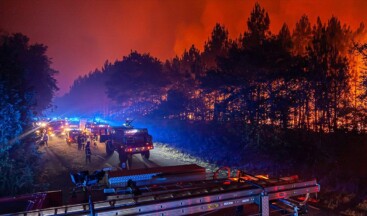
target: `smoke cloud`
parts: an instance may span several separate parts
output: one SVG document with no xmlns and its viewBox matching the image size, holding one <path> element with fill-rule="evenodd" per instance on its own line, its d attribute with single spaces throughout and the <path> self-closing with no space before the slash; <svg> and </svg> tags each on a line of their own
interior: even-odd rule
<svg viewBox="0 0 367 216">
<path fill-rule="evenodd" d="M 284 22 L 292 29 L 303 14 L 309 15 L 310 22 L 314 23 L 319 15 L 324 23 L 333 15 L 339 18 L 343 24 L 349 25 L 352 29 L 356 29 L 362 21 L 366 21 L 365 12 L 367 8 L 367 1 L 361 0 L 325 0 L 321 1 L 305 0 L 207 0 L 175 0 L 171 1 L 153 0 L 120 1 L 76 0 L 61 0 L 57 1 L 41 0 L 1 0 L 0 29 L 10 33 L 20 32 L 30 37 L 32 43 L 43 43 L 49 47 L 48 54 L 53 60 L 53 68 L 61 72 L 57 78 L 61 89 L 60 94 L 66 93 L 75 78 L 101 67 L 106 60 L 113 61 L 129 54 L 131 50 L 149 53 L 163 61 L 180 55 L 193 44 L 201 51 L 216 22 L 220 23 L 227 28 L 232 39 L 236 38 L 247 29 L 246 22 L 256 2 L 260 4 L 269 14 L 271 22 L 271 31 L 276 34 Z"/>
</svg>

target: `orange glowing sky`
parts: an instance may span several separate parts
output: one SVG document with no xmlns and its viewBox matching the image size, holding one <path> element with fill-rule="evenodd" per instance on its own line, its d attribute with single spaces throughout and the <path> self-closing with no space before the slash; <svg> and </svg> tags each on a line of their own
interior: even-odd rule
<svg viewBox="0 0 367 216">
<path fill-rule="evenodd" d="M 30 37 L 32 43 L 38 42 L 48 46 L 48 55 L 53 61 L 52 67 L 60 72 L 57 77 L 60 90 L 59 95 L 66 93 L 75 78 L 101 67 L 106 60 L 113 61 L 129 54 L 132 49 L 141 52 L 147 52 L 162 60 L 170 59 L 176 55 L 181 55 L 184 49 L 193 45 L 202 50 L 204 43 L 208 38 L 216 22 L 223 24 L 228 30 L 231 38 L 236 38 L 247 29 L 246 22 L 255 3 L 258 2 L 269 13 L 272 32 L 277 32 L 285 21 L 292 30 L 295 24 L 303 14 L 308 15 L 313 25 L 319 15 L 324 23 L 333 15 L 337 16 L 341 21 L 355 30 L 361 22 L 366 22 L 367 0 L 361 0 L 221 0 L 64 0 L 0 0 L 0 30 L 11 33 L 20 32 Z"/>
</svg>

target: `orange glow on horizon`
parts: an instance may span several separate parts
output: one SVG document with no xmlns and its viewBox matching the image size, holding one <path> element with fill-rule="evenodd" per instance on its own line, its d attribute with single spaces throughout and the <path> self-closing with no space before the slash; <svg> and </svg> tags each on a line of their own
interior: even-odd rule
<svg viewBox="0 0 367 216">
<path fill-rule="evenodd" d="M 367 1 L 361 0 L 326 0 L 322 1 L 304 0 L 230 0 L 179 0 L 171 1 L 149 0 L 126 1 L 68 0 L 57 0 L 53 1 L 43 0 L 33 1 L 11 0 L 1 0 L 0 5 L 0 30 L 12 33 L 20 32 L 30 37 L 32 43 L 42 43 L 48 46 L 48 54 L 53 60 L 53 68 L 60 71 L 58 81 L 61 88 L 60 94 L 67 92 L 74 79 L 97 68 L 101 68 L 106 60 L 113 62 L 129 54 L 132 49 L 141 52 L 147 52 L 163 61 L 172 58 L 176 55 L 181 56 L 182 52 L 193 44 L 200 50 L 203 50 L 204 43 L 208 40 L 215 23 L 219 22 L 228 29 L 230 38 L 237 38 L 247 30 L 246 22 L 256 2 L 260 4 L 269 14 L 271 22 L 270 26 L 272 33 L 277 33 L 284 22 L 292 29 L 303 14 L 308 15 L 310 21 L 313 25 L 319 15 L 324 23 L 333 15 L 339 18 L 342 24 L 348 24 L 354 31 L 361 22 L 366 22 L 365 12 L 367 8 Z"/>
</svg>

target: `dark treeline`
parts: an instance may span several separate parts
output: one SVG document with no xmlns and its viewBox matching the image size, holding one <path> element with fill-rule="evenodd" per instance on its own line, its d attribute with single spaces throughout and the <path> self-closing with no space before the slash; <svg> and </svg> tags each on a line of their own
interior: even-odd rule
<svg viewBox="0 0 367 216">
<path fill-rule="evenodd" d="M 51 101 L 58 88 L 54 77 L 57 72 L 50 68 L 51 61 L 46 55 L 47 47 L 41 44 L 29 44 L 29 38 L 21 34 L 16 34 L 10 35 L 3 33 L 0 36 L 0 169 L 1 173 L 0 178 L 0 195 L 2 196 L 28 192 L 35 189 L 36 175 L 40 157 L 31 138 L 34 132 L 32 129 L 33 118 L 42 114 L 42 111 L 51 106 Z"/>
<path fill-rule="evenodd" d="M 107 80 L 105 74 L 97 70 L 90 73 L 75 80 L 68 93 L 61 98 L 55 98 L 55 105 L 56 103 L 55 109 L 58 113 L 59 117 L 68 117 L 72 116 L 77 115 L 81 117 L 88 117 L 94 115 L 98 115 L 100 116 L 104 113 L 108 111 L 108 105 L 110 101 L 105 93 L 105 83 Z"/>
<path fill-rule="evenodd" d="M 69 94 L 59 104 L 70 101 L 70 97 L 83 98 L 81 93 L 88 89 L 94 93 L 95 85 L 102 89 L 111 101 L 104 113 L 107 117 L 112 113 L 119 116 L 142 115 L 160 119 L 177 119 L 194 121 L 241 122 L 252 125 L 268 125 L 285 129 L 303 129 L 321 132 L 329 132 L 339 130 L 364 130 L 366 122 L 363 96 L 367 92 L 362 78 L 361 57 L 352 52 L 355 43 L 359 43 L 365 35 L 365 29 L 363 23 L 355 32 L 340 22 L 337 17 L 331 17 L 325 24 L 318 18 L 316 24 L 311 24 L 307 16 L 302 16 L 292 32 L 285 23 L 276 35 L 269 31 L 270 19 L 267 13 L 260 5 L 256 4 L 247 21 L 248 30 L 235 39 L 228 38 L 228 32 L 224 26 L 217 24 L 206 42 L 202 52 L 193 45 L 181 55 L 163 63 L 148 54 L 143 54 L 133 51 L 121 60 L 112 63 L 106 62 L 103 68 L 75 81 Z M 92 93 L 88 95 L 96 100 L 100 99 Z M 96 76 L 102 77 L 98 84 Z"/>
</svg>

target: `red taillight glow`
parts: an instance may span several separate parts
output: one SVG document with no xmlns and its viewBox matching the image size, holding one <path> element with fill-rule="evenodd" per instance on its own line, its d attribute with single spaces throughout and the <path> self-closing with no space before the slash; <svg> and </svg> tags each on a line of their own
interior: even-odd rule
<svg viewBox="0 0 367 216">
<path fill-rule="evenodd" d="M 229 181 L 224 181 L 223 184 L 226 185 L 230 185 L 232 183 Z"/>
<path fill-rule="evenodd" d="M 130 148 L 126 148 L 125 151 L 126 152 L 134 152 L 145 151 L 153 149 L 153 146 L 147 146 L 145 147 Z M 121 148 L 123 148 L 122 145 Z"/>
</svg>

